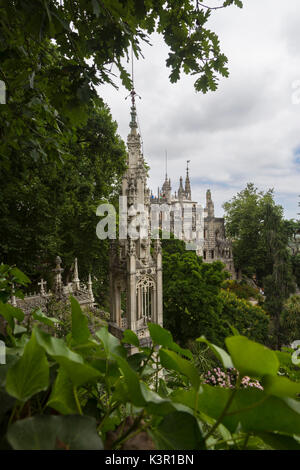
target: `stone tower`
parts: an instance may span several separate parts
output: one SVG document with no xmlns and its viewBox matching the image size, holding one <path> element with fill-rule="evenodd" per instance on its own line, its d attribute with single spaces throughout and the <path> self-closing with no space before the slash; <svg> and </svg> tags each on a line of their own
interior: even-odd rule
<svg viewBox="0 0 300 470">
<path fill-rule="evenodd" d="M 112 242 L 110 261 L 110 291 L 111 307 L 109 328 L 114 335 L 121 338 L 124 330 L 128 328 L 135 332 L 140 340 L 140 344 L 144 346 L 152 344 L 146 322 L 150 321 L 162 325 L 163 320 L 162 303 L 162 257 L 160 239 L 153 240 L 153 245 L 151 251 L 150 222 L 150 192 L 147 186 L 147 172 L 141 149 L 141 142 L 136 119 L 135 94 L 134 89 L 131 93 L 132 102 L 131 113 L 130 132 L 127 139 L 128 153 L 127 169 L 123 177 L 121 198 L 122 204 L 120 208 L 120 219 L 126 228 L 123 238 Z"/>
</svg>

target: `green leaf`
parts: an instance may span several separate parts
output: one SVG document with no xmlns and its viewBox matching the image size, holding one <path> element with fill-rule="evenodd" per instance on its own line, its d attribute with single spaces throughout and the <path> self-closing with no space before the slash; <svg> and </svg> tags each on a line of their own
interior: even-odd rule
<svg viewBox="0 0 300 470">
<path fill-rule="evenodd" d="M 0 301 L 0 315 L 2 315 L 8 323 L 12 330 L 14 329 L 14 318 L 16 318 L 20 322 L 24 320 L 24 313 L 22 310 L 7 303 L 2 303 L 4 302 Z"/>
<path fill-rule="evenodd" d="M 157 393 L 150 389 L 144 382 L 140 382 L 140 388 L 143 396 L 146 402 L 145 407 L 148 413 L 153 415 L 164 416 L 169 414 L 175 411 L 180 411 L 189 413 L 193 414 L 191 410 L 187 406 L 177 403 L 173 402 L 170 398 L 162 397 Z"/>
<path fill-rule="evenodd" d="M 191 414 L 180 411 L 175 411 L 165 417 L 156 429 L 154 429 L 151 433 L 159 450 L 196 450 L 204 448 L 204 440 L 201 433 L 197 419 Z"/>
<path fill-rule="evenodd" d="M 115 354 L 116 355 L 122 357 L 126 356 L 126 352 L 125 350 L 121 345 L 118 339 L 110 333 L 109 334 L 108 328 L 104 327 L 103 327 L 95 333 L 96 335 L 101 341 L 103 345 L 106 354 L 108 358 L 113 358 Z"/>
<path fill-rule="evenodd" d="M 71 296 L 70 301 L 71 299 L 72 321 L 72 338 L 78 343 L 85 343 L 90 336 L 90 332 L 88 326 L 88 318 L 84 315 L 78 302 L 75 298 Z"/>
<path fill-rule="evenodd" d="M 14 450 L 52 450 L 56 449 L 69 450 L 103 450 L 103 444 L 97 433 L 95 419 L 90 417 L 77 415 L 77 416 L 70 415 L 68 416 L 38 415 L 33 417 L 19 420 L 10 426 L 7 433 L 7 440 Z"/>
<path fill-rule="evenodd" d="M 61 366 L 58 372 L 51 394 L 49 399 L 47 405 L 62 414 L 77 414 L 78 410 L 74 396 L 73 391 L 73 385 L 70 379 Z"/>
<path fill-rule="evenodd" d="M 198 342 L 202 342 L 207 344 L 214 353 L 215 355 L 221 362 L 226 369 L 232 368 L 234 367 L 231 358 L 227 352 L 221 348 L 209 342 L 205 337 L 202 337 L 197 339 Z"/>
<path fill-rule="evenodd" d="M 166 347 L 173 342 L 173 338 L 171 333 L 170 332 L 159 325 L 154 323 L 149 322 L 148 325 L 149 331 L 152 339 L 155 344 L 160 345 Z"/>
<path fill-rule="evenodd" d="M 39 392 L 47 389 L 49 382 L 49 365 L 44 351 L 37 342 L 34 330 L 31 337 L 24 350 L 23 356 L 8 370 L 6 378 L 6 391 L 12 396 L 22 401 L 27 401 L 30 397 Z"/>
<path fill-rule="evenodd" d="M 41 323 L 51 327 L 55 327 L 57 323 L 58 324 L 61 324 L 61 321 L 53 317 L 49 317 L 44 314 L 41 309 L 39 309 L 34 312 L 33 313 L 33 318 Z"/>
<path fill-rule="evenodd" d="M 174 370 L 188 377 L 195 388 L 198 388 L 200 383 L 199 373 L 198 372 L 191 362 L 183 358 L 176 353 L 165 349 L 159 349 L 159 353 L 162 366 L 168 369 Z"/>
<path fill-rule="evenodd" d="M 265 375 L 276 375 L 279 367 L 279 362 L 275 352 L 262 345 L 252 341 L 243 336 L 234 336 L 226 338 L 225 342 L 235 367 L 243 375 L 247 375 L 253 377 L 261 377 Z"/>
<path fill-rule="evenodd" d="M 15 281 L 19 284 L 26 285 L 32 282 L 30 280 L 21 270 L 20 271 L 17 267 L 13 267 L 10 272 L 14 277 L 14 281 Z"/>
<path fill-rule="evenodd" d="M 172 350 L 191 359 L 193 358 L 191 351 L 182 348 L 173 341 L 172 334 L 167 330 L 162 327 L 158 324 L 150 323 L 149 321 L 148 325 L 149 331 L 152 339 L 155 344 L 160 345 L 164 347 Z"/>
<path fill-rule="evenodd" d="M 138 376 L 128 364 L 126 360 L 118 356 L 114 356 L 124 376 L 125 382 L 128 392 L 127 400 L 137 406 L 144 406 L 146 402 L 142 394 L 141 389 L 140 382 Z"/>
<path fill-rule="evenodd" d="M 258 436 L 269 446 L 273 448 L 271 449 L 278 450 L 300 450 L 300 444 L 292 437 L 286 436 L 286 435 L 271 433 L 259 433 Z"/>
<path fill-rule="evenodd" d="M 2 417 L 8 410 L 12 409 L 14 405 L 16 400 L 11 396 L 4 391 L 0 389 L 0 422 L 2 418 Z"/>
<path fill-rule="evenodd" d="M 225 416 L 221 423 L 232 433 L 235 433 L 238 428 L 245 432 L 279 432 L 292 435 L 296 434 L 300 434 L 300 402 L 289 398 L 283 399 L 268 395 L 261 391 L 253 389 L 241 389 L 236 392 L 231 405 L 227 412 L 230 416 Z M 232 393 L 231 389 L 201 385 L 198 400 L 198 411 L 217 420 L 221 415 Z M 190 407 L 193 411 L 196 401 L 196 393 L 193 389 L 189 391 L 179 390 L 172 395 L 173 400 Z"/>
<path fill-rule="evenodd" d="M 136 334 L 131 330 L 128 329 L 124 331 L 122 342 L 124 343 L 131 344 L 137 347 L 139 347 L 139 340 Z"/>
<path fill-rule="evenodd" d="M 279 397 L 292 397 L 296 398 L 297 395 L 300 394 L 300 383 L 293 382 L 285 377 L 275 376 L 271 375 L 263 376 L 262 383 L 265 393 Z"/>
<path fill-rule="evenodd" d="M 47 354 L 54 358 L 59 363 L 71 380 L 74 386 L 79 386 L 90 381 L 93 381 L 102 375 L 98 370 L 97 370 L 84 362 L 82 357 L 68 348 L 62 339 L 52 337 L 52 336 L 36 328 L 35 331 L 37 340 L 40 346 L 43 347 Z"/>
</svg>

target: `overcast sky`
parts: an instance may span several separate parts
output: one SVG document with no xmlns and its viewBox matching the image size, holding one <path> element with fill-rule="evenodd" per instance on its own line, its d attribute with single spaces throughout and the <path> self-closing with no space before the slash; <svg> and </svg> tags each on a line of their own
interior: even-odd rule
<svg viewBox="0 0 300 470">
<path fill-rule="evenodd" d="M 144 146 L 144 156 L 150 167 L 149 187 L 155 192 L 163 183 L 165 171 L 165 149 L 168 153 L 168 175 L 171 179 L 173 193 L 178 190 L 180 176 L 185 176 L 186 160 L 190 160 L 192 199 L 204 205 L 206 189 L 211 188 L 217 216 L 223 216 L 222 204 L 244 188 L 247 182 L 253 182 L 261 191 L 274 188 L 276 201 L 284 206 L 286 218 L 297 218 L 300 170 L 300 3 L 296 0 L 245 0 L 243 10 L 231 7 L 213 12 L 208 26 L 219 35 L 223 52 L 229 57 L 230 78 L 222 78 L 217 92 L 211 92 L 205 95 L 194 92 L 193 79 L 185 76 L 176 84 L 171 84 L 168 79 L 169 71 L 164 64 L 169 50 L 158 36 L 152 36 L 152 47 L 146 45 L 143 50 L 145 58 L 135 63 L 135 87 L 142 100 L 137 100 L 137 110 Z M 109 86 L 99 87 L 99 93 L 111 109 L 112 115 L 118 124 L 121 137 L 126 140 L 129 129 L 129 112 L 130 100 L 124 101 L 128 93 L 121 85 L 118 91 Z M 208 2 L 209 6 L 218 5 L 218 0 Z"/>
</svg>

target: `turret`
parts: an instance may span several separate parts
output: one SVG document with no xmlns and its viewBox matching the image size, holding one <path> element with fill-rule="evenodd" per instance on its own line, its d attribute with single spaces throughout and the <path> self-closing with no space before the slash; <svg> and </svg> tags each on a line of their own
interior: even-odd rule
<svg viewBox="0 0 300 470">
<path fill-rule="evenodd" d="M 206 207 L 207 217 L 214 217 L 214 204 L 211 198 L 211 192 L 209 188 L 206 193 Z"/>
</svg>

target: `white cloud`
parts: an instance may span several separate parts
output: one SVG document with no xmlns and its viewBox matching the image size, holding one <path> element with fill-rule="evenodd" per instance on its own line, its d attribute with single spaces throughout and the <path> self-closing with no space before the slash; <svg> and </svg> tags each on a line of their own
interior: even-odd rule
<svg viewBox="0 0 300 470">
<path fill-rule="evenodd" d="M 229 60 L 230 77 L 221 79 L 218 91 L 206 95 L 196 94 L 193 88 L 193 78 L 184 76 L 178 84 L 172 85 L 168 78 L 169 72 L 165 65 L 168 49 L 158 36 L 153 36 L 153 47 L 145 46 L 144 51 L 145 60 L 138 61 L 135 65 L 135 79 L 137 92 L 142 95 L 142 100 L 137 103 L 146 159 L 151 168 L 149 185 L 155 192 L 162 183 L 164 176 L 164 153 L 168 150 L 168 171 L 172 181 L 174 190 L 178 188 L 179 176 L 185 173 L 185 160 L 190 159 L 193 198 L 204 204 L 206 188 L 211 187 L 217 215 L 222 215 L 221 204 L 233 196 L 251 180 L 263 191 L 274 186 L 276 199 L 284 206 L 287 218 L 296 217 L 299 186 L 300 164 L 295 161 L 295 149 L 300 147 L 300 105 L 292 104 L 293 82 L 300 79 L 300 29 L 298 23 L 300 9 L 299 0 L 290 0 L 283 5 L 280 0 L 245 0 L 243 10 L 232 7 L 214 12 L 211 18 L 211 27 L 219 35 L 222 47 Z M 110 87 L 99 87 L 99 93 L 111 108 L 113 117 L 118 122 L 120 135 L 126 139 L 129 128 L 129 100 L 123 100 L 128 93 L 122 86 L 118 92 Z"/>
</svg>

